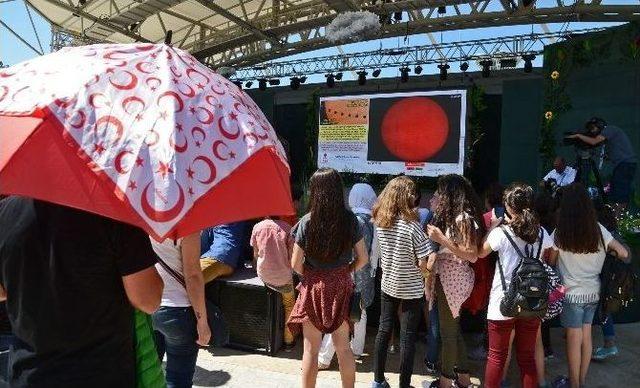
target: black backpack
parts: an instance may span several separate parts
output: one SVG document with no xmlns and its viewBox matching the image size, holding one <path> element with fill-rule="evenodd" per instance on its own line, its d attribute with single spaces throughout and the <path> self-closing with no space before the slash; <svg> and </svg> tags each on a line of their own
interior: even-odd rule
<svg viewBox="0 0 640 388">
<path fill-rule="evenodd" d="M 636 275 L 631 265 L 620 260 L 607 252 L 600 276 L 601 283 L 600 300 L 600 312 L 604 315 L 616 313 L 625 308 L 634 301 L 634 297 L 640 284 Z M 601 234 L 601 241 L 606 252 L 606 247 Z"/>
<path fill-rule="evenodd" d="M 535 317 L 543 318 L 547 312 L 548 302 L 548 287 L 549 281 L 547 272 L 540 258 L 542 247 L 543 231 L 540 229 L 540 237 L 537 252 L 534 257 L 533 250 L 533 246 L 528 243 L 525 247 L 525 255 L 520 249 L 504 227 L 500 227 L 520 258 L 520 261 L 512 273 L 511 281 L 507 289 L 501 262 L 498 258 L 499 271 L 501 278 L 502 288 L 505 295 L 500 304 L 500 312 L 507 317 L 518 317 L 522 318 Z"/>
</svg>

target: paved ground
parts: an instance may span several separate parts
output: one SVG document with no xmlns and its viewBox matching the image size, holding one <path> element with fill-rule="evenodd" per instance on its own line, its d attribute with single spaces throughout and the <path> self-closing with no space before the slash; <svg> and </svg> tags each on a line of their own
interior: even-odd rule
<svg viewBox="0 0 640 388">
<path fill-rule="evenodd" d="M 216 350 L 212 353 L 201 351 L 194 381 L 197 387 L 242 387 L 287 388 L 300 386 L 300 368 L 301 350 L 299 345 L 292 354 L 281 352 L 275 357 L 253 354 L 227 349 Z M 610 387 L 640 387 L 640 323 L 616 325 L 619 342 L 620 353 L 617 358 L 603 363 L 593 363 L 589 371 L 587 387 L 593 388 Z M 556 357 L 547 363 L 547 379 L 566 373 L 563 333 L 562 329 L 552 329 L 552 339 Z M 372 379 L 372 356 L 366 356 L 357 364 L 357 388 L 369 387 Z M 341 387 L 335 359 L 331 370 L 320 372 L 317 387 L 322 388 Z M 434 378 L 424 374 L 424 369 L 420 361 L 422 357 L 416 356 L 416 363 L 412 382 L 415 387 L 427 387 Z M 399 361 L 398 356 L 390 355 L 387 377 L 392 387 L 397 386 Z M 473 362 L 475 383 L 479 383 L 483 372 L 484 362 Z M 365 352 L 372 352 L 374 332 L 371 328 Z M 594 346 L 601 343 L 600 328 L 594 328 Z M 517 382 L 517 369 L 514 364 L 511 369 L 511 381 Z M 425 344 L 419 343 L 417 353 L 423 356 Z M 514 383 L 513 387 L 519 386 Z"/>
</svg>

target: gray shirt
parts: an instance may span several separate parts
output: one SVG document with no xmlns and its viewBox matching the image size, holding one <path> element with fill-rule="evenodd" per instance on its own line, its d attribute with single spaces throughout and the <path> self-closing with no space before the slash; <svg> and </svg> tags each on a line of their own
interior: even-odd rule
<svg viewBox="0 0 640 388">
<path fill-rule="evenodd" d="M 353 249 L 351 248 L 339 254 L 336 260 L 329 262 L 323 261 L 313 257 L 310 257 L 306 252 L 306 246 L 307 230 L 310 219 L 310 214 L 305 214 L 291 231 L 296 244 L 305 250 L 305 260 L 304 264 L 315 269 L 325 270 L 334 269 L 344 265 L 350 264 L 354 260 Z M 353 215 L 352 247 L 363 238 L 363 226 L 359 220 Z"/>
<path fill-rule="evenodd" d="M 636 162 L 636 156 L 631 143 L 627 135 L 621 128 L 612 125 L 608 125 L 601 131 L 601 135 L 606 138 L 606 142 L 605 147 L 606 155 L 614 168 L 620 163 L 625 162 Z"/>
</svg>

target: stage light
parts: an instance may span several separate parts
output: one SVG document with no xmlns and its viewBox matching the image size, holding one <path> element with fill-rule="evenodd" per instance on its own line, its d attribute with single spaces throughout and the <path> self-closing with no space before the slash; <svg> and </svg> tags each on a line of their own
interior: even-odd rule
<svg viewBox="0 0 640 388">
<path fill-rule="evenodd" d="M 84 6 L 87 2 L 87 0 L 79 0 L 79 4 L 80 6 Z"/>
<path fill-rule="evenodd" d="M 466 72 L 468 70 L 469 66 L 468 62 L 464 61 L 466 62 L 461 63 L 460 65 L 460 69 L 462 72 Z"/>
<path fill-rule="evenodd" d="M 381 74 L 381 69 L 376 69 L 372 72 L 372 76 L 376 78 Z"/>
<path fill-rule="evenodd" d="M 259 82 L 259 90 L 261 91 L 265 91 L 267 88 L 267 80 L 265 79 L 260 79 Z"/>
<path fill-rule="evenodd" d="M 128 30 L 132 32 L 136 32 L 139 28 L 142 22 L 141 21 L 137 21 L 137 22 L 132 23 L 128 26 Z"/>
<path fill-rule="evenodd" d="M 342 80 L 343 74 L 342 72 L 339 72 L 335 74 L 335 79 L 339 81 Z"/>
<path fill-rule="evenodd" d="M 246 81 L 245 88 L 251 88 L 253 84 L 253 81 L 248 81 L 247 83 Z"/>
<path fill-rule="evenodd" d="M 234 84 L 240 89 L 242 89 L 242 82 L 240 81 L 233 81 Z"/>
<path fill-rule="evenodd" d="M 396 23 L 402 21 L 402 12 L 394 12 L 393 17 Z"/>
<path fill-rule="evenodd" d="M 269 85 L 274 86 L 280 85 L 280 80 L 278 79 L 271 79 L 267 82 L 269 82 Z"/>
<path fill-rule="evenodd" d="M 366 84 L 366 77 L 368 73 L 366 71 L 362 70 L 357 72 L 358 76 L 358 84 L 361 85 L 361 86 Z"/>
<path fill-rule="evenodd" d="M 439 6 L 438 9 L 438 14 L 446 14 L 446 6 Z"/>
<path fill-rule="evenodd" d="M 306 82 L 307 78 L 306 76 L 303 76 L 299 78 L 300 82 L 301 84 L 302 82 L 302 84 Z"/>
<path fill-rule="evenodd" d="M 326 79 L 326 84 L 328 88 L 333 88 L 335 85 L 335 80 L 334 75 L 330 73 L 325 75 Z"/>
<path fill-rule="evenodd" d="M 525 62 L 524 67 L 524 72 L 527 73 L 531 73 L 533 69 L 532 61 L 535 60 L 536 56 L 532 54 L 525 54 L 527 55 L 523 55 L 522 58 Z"/>
<path fill-rule="evenodd" d="M 502 58 L 504 59 L 500 59 L 500 67 L 501 69 L 506 68 L 515 68 L 517 65 L 517 60 L 514 58 Z"/>
<path fill-rule="evenodd" d="M 400 79 L 402 83 L 404 83 L 408 82 L 409 78 L 409 73 L 410 69 L 407 67 L 401 67 L 399 70 L 401 74 L 401 75 Z"/>
<path fill-rule="evenodd" d="M 292 77 L 290 80 L 290 88 L 293 90 L 298 90 L 300 86 L 300 78 L 298 77 Z"/>
<path fill-rule="evenodd" d="M 440 69 L 440 80 L 443 81 L 447 79 L 447 72 L 450 67 L 451 66 L 446 63 L 436 66 Z"/>
<path fill-rule="evenodd" d="M 422 73 L 423 69 L 420 65 L 417 65 L 414 69 L 414 73 L 418 75 Z"/>
<path fill-rule="evenodd" d="M 492 65 L 493 67 L 494 63 L 492 60 L 484 60 L 479 62 L 479 63 L 482 67 L 482 76 L 483 78 L 487 78 L 490 77 L 491 67 Z"/>
</svg>

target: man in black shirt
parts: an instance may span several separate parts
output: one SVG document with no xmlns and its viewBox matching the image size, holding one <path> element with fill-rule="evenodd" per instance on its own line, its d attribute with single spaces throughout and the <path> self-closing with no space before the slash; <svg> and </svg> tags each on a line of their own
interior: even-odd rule
<svg viewBox="0 0 640 388">
<path fill-rule="evenodd" d="M 90 213 L 27 198 L 13 196 L 0 201 L 0 296 L 6 297 L 9 316 L 17 340 L 11 349 L 9 364 L 9 381 L 10 386 L 49 387 L 135 387 L 135 359 L 133 337 L 133 306 L 148 313 L 154 312 L 160 302 L 163 284 L 154 266 L 156 258 L 147 235 L 138 228 Z"/>
</svg>

